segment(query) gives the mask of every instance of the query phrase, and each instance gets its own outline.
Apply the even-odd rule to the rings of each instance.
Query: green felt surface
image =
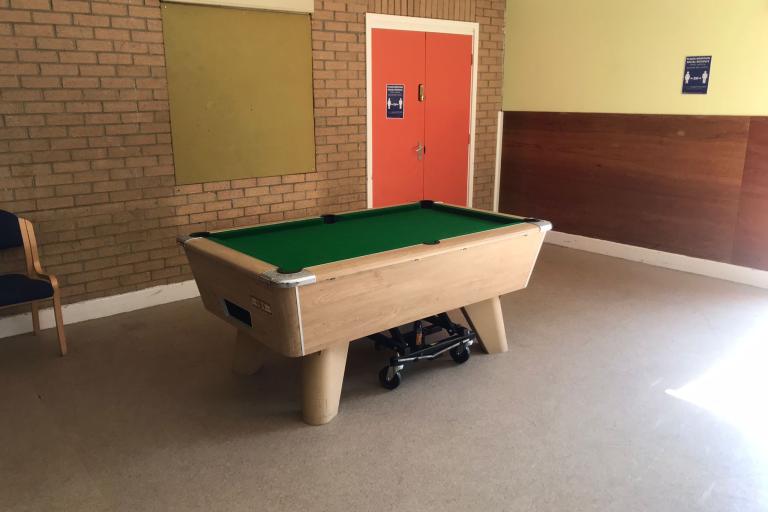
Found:
[[[321,218],[316,218],[241,229],[230,230],[209,235],[209,239],[277,266],[283,271],[294,272],[307,267],[351,258],[492,229],[521,222],[520,220],[483,212],[468,211],[441,204],[437,204],[430,208],[423,208],[418,203],[337,215],[335,224],[325,224]]]

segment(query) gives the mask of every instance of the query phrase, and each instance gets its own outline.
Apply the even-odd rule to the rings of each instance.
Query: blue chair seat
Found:
[[[53,294],[53,288],[49,282],[41,279],[35,279],[23,274],[5,274],[0,276],[0,307],[23,303],[42,299],[51,298]]]

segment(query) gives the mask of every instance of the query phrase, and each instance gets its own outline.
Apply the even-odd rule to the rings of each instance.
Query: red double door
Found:
[[[431,199],[458,205],[467,205],[470,129],[472,36],[424,32],[372,29],[372,59],[372,202],[374,207]]]

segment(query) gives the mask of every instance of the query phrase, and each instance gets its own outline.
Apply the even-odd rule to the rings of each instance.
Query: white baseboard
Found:
[[[729,264],[696,258],[612,242],[559,232],[551,230],[546,237],[546,243],[666,268],[764,288],[768,288],[768,272]],[[158,286],[127,293],[65,305],[62,310],[66,325],[93,319],[100,318],[200,296],[194,280],[178,283]],[[32,332],[31,313],[25,313],[0,319],[0,338]],[[55,324],[52,309],[48,308],[40,310],[41,329],[53,328]]]
[[[199,296],[199,292],[194,279],[183,282],[152,287],[132,292],[100,298],[64,305],[62,310],[65,325],[118,314]],[[0,338],[32,332],[31,312],[0,318]],[[40,309],[40,324],[42,330],[56,326],[52,308]]]
[[[559,232],[552,231],[545,236],[547,243],[647,264],[651,265],[720,279],[762,288],[768,288],[768,271],[759,270],[725,263],[702,259],[607,241]]]

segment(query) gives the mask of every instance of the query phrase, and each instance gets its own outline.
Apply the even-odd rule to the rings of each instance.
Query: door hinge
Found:
[[[472,66],[474,62],[474,57],[472,53],[470,55],[470,66]]]
[[[419,102],[423,102],[425,98],[424,91],[424,84],[422,83],[421,82],[418,86],[418,100]]]

